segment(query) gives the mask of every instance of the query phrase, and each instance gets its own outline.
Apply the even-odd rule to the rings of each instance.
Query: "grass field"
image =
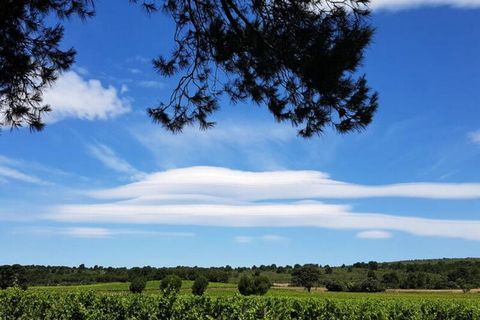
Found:
[[[468,294],[457,290],[431,290],[427,291],[409,290],[392,291],[381,293],[361,293],[339,292],[328,292],[321,288],[312,289],[311,294],[302,288],[294,287],[272,287],[269,291],[266,296],[275,297],[289,297],[327,299],[341,300],[350,299],[361,299],[365,298],[374,299],[407,299],[411,300],[440,299],[477,300],[480,305],[480,292],[474,290]],[[116,282],[112,283],[108,283],[84,285],[64,286],[42,286],[30,287],[27,291],[40,292],[75,292],[92,291],[100,293],[125,294],[129,294],[129,283]],[[234,296],[238,294],[236,284],[230,283],[210,283],[206,292],[206,296],[219,296],[223,297]],[[159,294],[159,281],[149,281],[143,294]],[[190,295],[193,281],[183,281],[180,294],[185,295]]]

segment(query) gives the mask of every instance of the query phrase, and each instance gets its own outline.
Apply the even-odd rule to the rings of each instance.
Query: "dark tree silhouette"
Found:
[[[179,132],[187,125],[198,123],[203,130],[214,125],[208,117],[218,109],[219,96],[225,92],[233,102],[249,100],[261,105],[266,105],[277,121],[288,121],[298,128],[300,136],[307,137],[321,133],[327,125],[332,125],[341,133],[363,128],[369,124],[377,107],[377,93],[371,93],[364,76],[357,74],[364,50],[371,40],[374,29],[368,24],[368,0],[280,0],[276,1],[256,0],[184,0],[150,1],[132,0],[142,3],[149,12],[162,9],[174,19],[176,26],[174,37],[175,47],[171,56],[167,58],[161,56],[154,60],[154,67],[162,75],[167,77],[181,75],[177,85],[168,101],[148,110],[151,118],[173,132]]]
[[[173,18],[176,28],[174,35],[175,47],[171,56],[154,58],[154,67],[163,77],[179,76],[179,80],[168,101],[147,110],[153,120],[173,132],[179,132],[187,125],[198,124],[203,130],[215,124],[208,118],[218,109],[220,96],[226,94],[233,103],[246,100],[267,106],[277,121],[287,121],[299,128],[299,135],[306,137],[321,133],[327,125],[332,125],[341,133],[362,129],[370,123],[377,106],[377,94],[371,92],[364,75],[358,73],[365,49],[371,41],[373,29],[369,24],[368,0],[129,0],[141,4],[150,13],[161,9]],[[61,25],[47,26],[45,18],[54,15],[61,19],[76,15],[84,18],[93,15],[93,0],[0,0],[0,126],[18,127],[27,124],[33,131],[43,128],[42,114],[49,111],[49,106],[42,105],[42,91],[57,78],[59,72],[66,70],[72,65],[75,53],[74,49],[62,50],[58,47],[64,33]]]
[[[44,89],[55,81],[59,72],[69,69],[74,60],[75,52],[73,48],[65,50],[60,49],[59,44],[63,36],[63,28],[59,23],[48,27],[46,20],[48,16],[55,15],[60,19],[68,18],[75,15],[83,19],[93,15],[93,0],[0,0],[0,128],[7,126],[13,128],[28,125],[31,130],[39,130],[43,129],[42,115],[50,110],[49,106],[42,104],[42,93]]]
[[[312,287],[318,284],[321,275],[320,270],[317,265],[309,264],[304,265],[304,266],[296,268],[292,271],[292,282],[294,285],[298,285],[306,288],[310,293]]]

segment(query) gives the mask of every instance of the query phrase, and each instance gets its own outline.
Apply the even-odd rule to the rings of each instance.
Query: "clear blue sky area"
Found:
[[[63,75],[45,97],[54,110],[44,131],[32,134],[27,130],[3,131],[0,136],[0,264],[23,264],[133,266],[293,264],[310,262],[333,265],[358,261],[480,256],[480,27],[480,1],[437,1],[446,5],[424,5],[424,1],[375,1],[372,23],[376,28],[374,42],[369,48],[361,71],[366,73],[370,84],[380,95],[380,107],[372,124],[364,132],[341,135],[330,132],[307,140],[297,137],[295,129],[287,124],[277,124],[265,108],[247,103],[232,106],[226,99],[214,118],[218,123],[214,129],[204,132],[189,127],[183,134],[174,135],[151,123],[144,110],[167,98],[177,82],[159,77],[152,69],[151,58],[171,51],[173,24],[160,13],[149,16],[125,1],[98,1],[96,17],[86,22],[72,20],[67,23],[64,46],[75,46],[78,52],[75,68]]]

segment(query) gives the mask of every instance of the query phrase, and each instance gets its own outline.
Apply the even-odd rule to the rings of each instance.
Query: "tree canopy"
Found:
[[[14,128],[27,125],[31,130],[41,130],[43,126],[42,115],[50,110],[49,106],[42,103],[42,92],[57,79],[60,72],[68,70],[74,62],[75,50],[72,48],[65,50],[60,49],[60,43],[63,37],[64,29],[60,23],[49,26],[46,21],[50,15],[54,15],[61,20],[74,16],[78,16],[83,19],[93,15],[93,0],[49,0],[45,1],[23,0],[0,0],[0,127],[6,126]]]
[[[319,283],[321,273],[319,267],[315,265],[311,264],[307,264],[298,268],[294,268],[292,272],[292,282],[293,284],[305,287],[309,292],[312,290],[310,289]]]
[[[267,107],[277,121],[290,123],[297,128],[300,136],[307,137],[323,132],[326,126],[332,126],[341,133],[362,129],[370,123],[377,107],[377,94],[369,88],[366,78],[359,71],[365,49],[372,40],[373,29],[368,22],[369,12],[367,7],[369,0],[281,0],[275,1],[252,0],[129,0],[141,4],[150,14],[160,9],[172,18],[176,27],[173,37],[175,46],[171,57],[160,56],[153,60],[153,66],[164,77],[179,76],[179,81],[168,100],[147,110],[153,120],[173,132],[180,132],[185,126],[198,124],[203,130],[214,125],[210,118],[219,108],[219,99],[225,95],[233,102],[248,101]],[[41,104],[41,94],[43,89],[54,81],[60,72],[66,70],[72,65],[75,52],[71,49],[63,51],[58,48],[64,32],[61,25],[46,26],[45,17],[52,13],[61,18],[77,15],[83,18],[93,15],[93,0],[67,0],[23,1],[3,0],[0,6],[0,125],[16,127],[26,124],[37,131],[43,127],[42,114],[49,111],[49,107]]]

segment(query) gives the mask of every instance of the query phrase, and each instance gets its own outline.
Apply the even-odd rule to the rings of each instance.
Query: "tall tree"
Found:
[[[319,267],[315,265],[311,264],[307,264],[301,267],[295,268],[292,272],[292,283],[295,285],[301,286],[305,288],[310,292],[312,287],[313,287],[319,283],[321,273]]]
[[[42,115],[50,110],[50,106],[42,104],[42,91],[57,79],[59,72],[69,69],[74,61],[75,52],[73,48],[62,50],[60,46],[64,30],[59,23],[49,26],[46,21],[49,16],[54,15],[60,19],[70,18],[75,15],[83,19],[93,15],[93,0],[0,0],[0,128],[4,126],[12,128],[27,125],[32,130],[41,130],[43,126]]]
[[[377,94],[371,92],[364,75],[358,73],[365,49],[371,41],[373,29],[368,22],[369,12],[367,7],[369,0],[137,0],[129,0],[136,3],[140,2],[149,13],[161,9],[173,18],[176,28],[174,35],[175,47],[171,56],[154,58],[154,68],[164,77],[181,76],[169,100],[148,110],[150,117],[172,132],[179,132],[187,125],[197,124],[204,129],[215,125],[209,118],[219,107],[219,98],[226,94],[232,102],[249,101],[266,106],[278,121],[287,121],[299,129],[299,135],[306,137],[321,133],[329,124],[342,133],[363,128],[369,124],[377,107]],[[26,124],[36,131],[43,127],[42,114],[49,111],[49,107],[42,104],[42,91],[55,80],[59,72],[66,70],[72,65],[75,52],[71,49],[63,51],[58,47],[64,33],[61,25],[47,26],[45,17],[53,14],[60,18],[77,15],[83,18],[93,15],[93,0],[0,0],[0,126],[17,127]]]
[[[308,137],[322,132],[327,125],[332,125],[341,133],[363,128],[369,124],[377,107],[377,94],[371,92],[364,75],[358,75],[358,68],[362,61],[364,50],[371,41],[373,29],[368,23],[368,0],[178,0],[156,1],[141,1],[150,12],[161,8],[174,18],[176,29],[174,34],[175,48],[170,58],[161,56],[154,60],[154,67],[162,75],[168,77],[180,74],[180,79],[169,100],[147,111],[154,120],[173,132],[181,131],[185,125],[198,123],[202,129],[215,125],[208,117],[217,110],[220,95],[227,94],[233,102],[248,100],[267,106],[277,121],[288,121],[298,128],[301,136]]]

